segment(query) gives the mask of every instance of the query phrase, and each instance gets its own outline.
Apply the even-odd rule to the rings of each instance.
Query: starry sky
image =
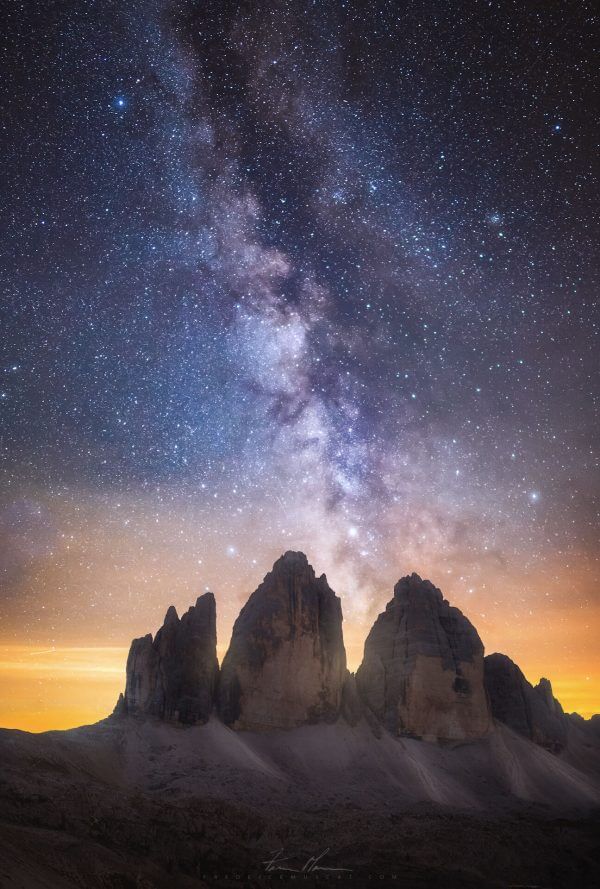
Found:
[[[548,674],[566,707],[589,715],[600,709],[598,522],[598,162],[598,16],[591,2],[391,2],[384,0],[197,2],[82,0],[39,4],[9,3],[3,28],[1,238],[0,462],[0,724],[36,729],[67,726],[106,715],[121,687],[130,637],[156,630],[170,602],[183,610],[207,587],[216,592],[221,656],[239,608],[283,550],[301,548],[342,598],[349,666],[360,663],[363,640],[399,576],[414,570],[432,580],[475,622],[488,651],[502,650],[517,660],[532,681]]]

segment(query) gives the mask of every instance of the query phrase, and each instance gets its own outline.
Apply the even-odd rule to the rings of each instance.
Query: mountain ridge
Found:
[[[548,749],[560,750],[565,742],[567,715],[554,697],[549,680],[542,679],[534,688],[508,656],[498,653],[484,656],[484,647],[474,625],[432,583],[413,572],[395,583],[393,596],[376,619],[365,641],[363,661],[354,673],[347,669],[343,638],[341,601],[329,586],[325,573],[319,577],[303,552],[288,550],[276,562],[243,606],[233,628],[230,644],[220,664],[216,654],[216,604],[212,593],[204,593],[180,620],[174,607],[169,605],[163,625],[153,639],[151,633],[132,642],[128,659],[126,689],[116,705],[115,715],[144,714],[188,724],[205,722],[213,712],[234,729],[270,730],[344,718],[351,726],[364,718],[376,732],[382,727],[396,734],[430,740],[448,741],[484,737],[498,720]],[[202,678],[201,703],[194,708],[164,689],[181,683],[179,656],[186,658],[181,646],[194,644],[187,634],[168,657],[164,636],[176,637],[176,628],[205,601],[210,602],[204,634],[195,635],[196,649],[187,655],[187,676]],[[136,689],[140,688],[155,689],[142,700]],[[173,683],[169,675],[169,662],[177,677]]]

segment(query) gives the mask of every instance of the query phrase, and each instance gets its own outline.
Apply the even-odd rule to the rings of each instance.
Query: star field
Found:
[[[145,2],[132,6],[108,1],[9,6],[4,29],[2,239],[3,335],[0,356],[2,642],[11,645],[122,645],[155,627],[170,602],[186,607],[205,586],[217,594],[221,650],[242,602],[282,550],[303,549],[342,597],[349,661],[356,666],[366,632],[400,575],[413,570],[431,578],[477,625],[488,650],[504,650],[532,672],[546,670],[585,711],[600,688],[595,634],[598,622],[598,224],[597,17],[592,4],[335,2]]]

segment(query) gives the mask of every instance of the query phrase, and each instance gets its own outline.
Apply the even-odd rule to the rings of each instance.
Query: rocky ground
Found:
[[[589,887],[600,884],[598,821],[599,788],[594,778],[502,727],[482,742],[446,746],[384,736],[375,739],[369,726],[321,725],[272,734],[233,732],[213,718],[207,725],[183,728],[154,721],[123,718],[76,730],[35,735],[7,730],[0,733],[0,887],[8,889],[170,887],[298,885],[281,867],[301,868],[325,852],[302,882],[360,886],[471,887],[490,886]]]

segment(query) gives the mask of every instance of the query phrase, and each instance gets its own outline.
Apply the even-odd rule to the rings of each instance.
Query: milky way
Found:
[[[361,641],[399,574],[414,570],[431,577],[474,619],[487,640],[509,652],[537,652],[533,667],[557,664],[580,683],[598,672],[576,659],[592,655],[597,615],[597,459],[594,406],[597,402],[597,132],[592,115],[597,65],[592,4],[549,4],[233,3],[221,1],[190,4],[75,3],[10,9],[5,29],[3,215],[2,476],[3,641],[124,645],[132,634],[151,630],[171,599],[184,607],[206,586],[218,595],[223,646],[240,603],[283,549],[303,549],[343,598],[349,648],[358,658]]]

